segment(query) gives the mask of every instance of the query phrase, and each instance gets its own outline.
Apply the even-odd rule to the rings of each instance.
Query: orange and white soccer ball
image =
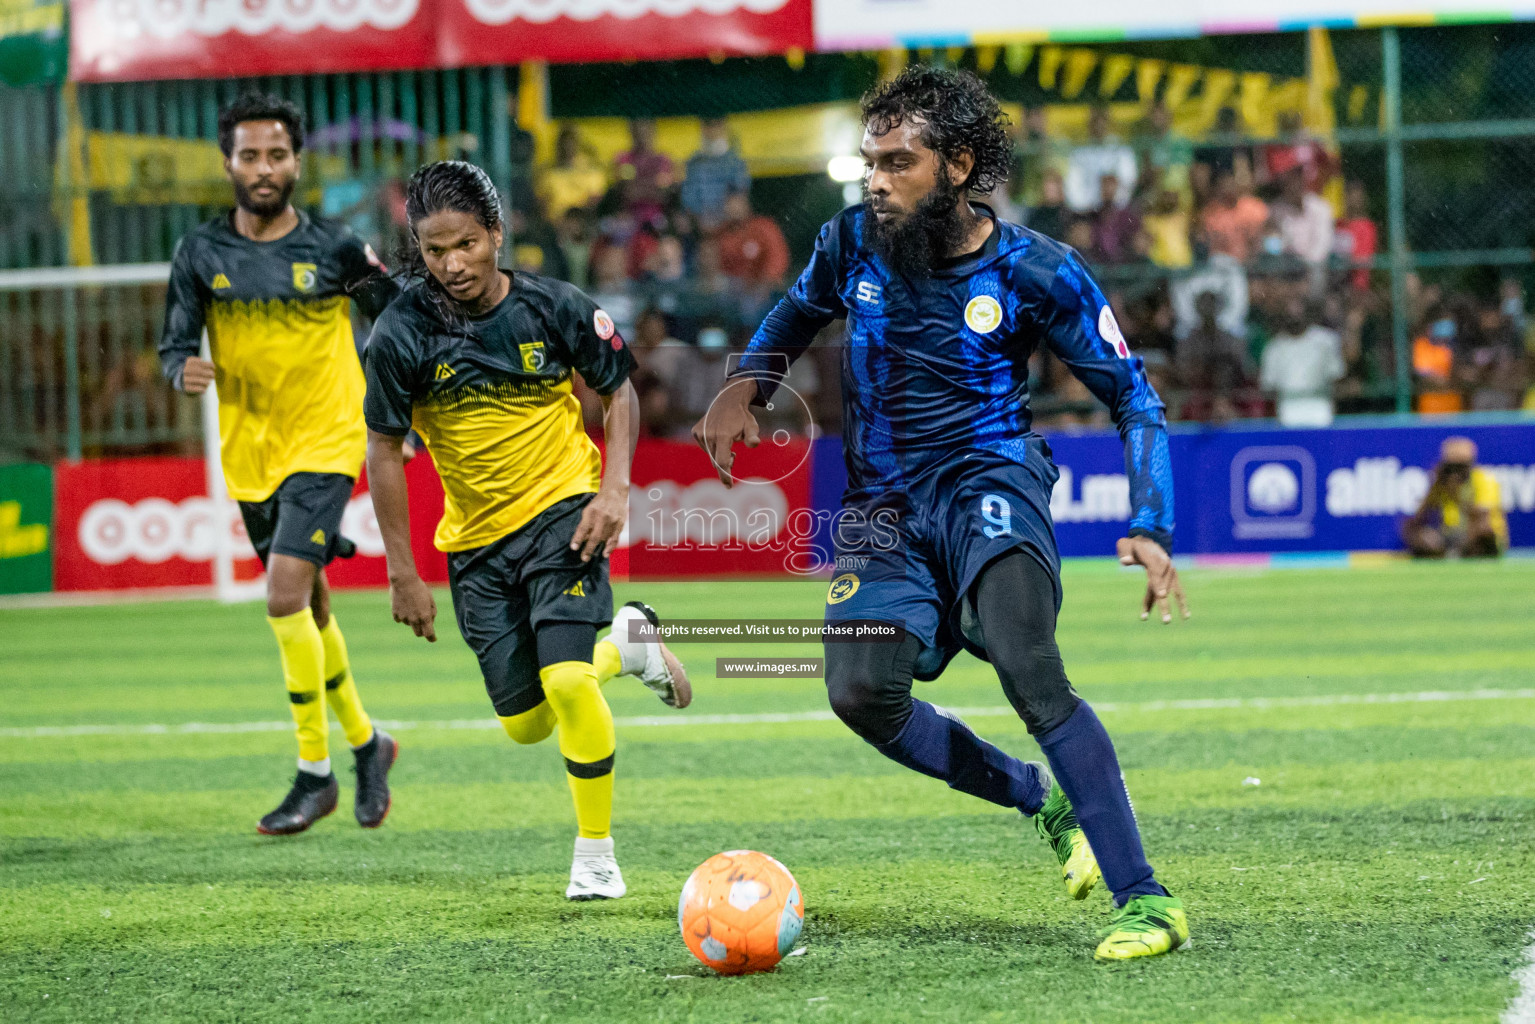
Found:
[[[800,889],[788,869],[773,857],[754,851],[737,850],[716,854],[697,868],[685,883],[678,904],[678,922],[684,940],[690,951],[705,965],[722,974],[733,975],[753,973],[774,967],[791,949],[803,928],[804,912]]]

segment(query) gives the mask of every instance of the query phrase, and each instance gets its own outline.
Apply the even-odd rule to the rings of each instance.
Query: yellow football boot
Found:
[[[1113,961],[1164,954],[1189,943],[1189,928],[1181,900],[1170,896],[1143,895],[1132,898],[1114,911],[1110,925],[1095,952],[1095,959]]]

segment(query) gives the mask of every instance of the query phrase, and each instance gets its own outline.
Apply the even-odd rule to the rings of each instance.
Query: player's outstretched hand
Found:
[[[610,555],[617,545],[627,518],[626,495],[613,491],[599,490],[583,511],[582,516],[570,543],[571,549],[579,551],[583,562],[588,562],[595,554]]]
[[[402,580],[390,582],[390,589],[392,612],[395,621],[409,625],[417,637],[423,637],[430,642],[436,642],[434,623],[437,611],[430,587],[417,575]]]
[[[1189,619],[1190,612],[1170,555],[1156,541],[1144,536],[1123,537],[1115,544],[1121,565],[1141,565],[1147,569],[1147,589],[1142,601],[1141,620],[1148,620],[1154,605],[1160,608],[1164,625],[1173,622],[1168,596],[1175,598],[1183,619]]]
[[[757,394],[756,380],[752,378],[739,378],[726,384],[704,415],[694,427],[692,433],[695,441],[708,453],[721,481],[727,488],[732,487],[734,481],[731,471],[734,459],[733,445],[739,441],[752,449],[760,443],[759,427],[750,409],[750,404]]]
[[[187,358],[183,366],[182,385],[184,393],[195,395],[202,394],[215,379],[215,366],[213,362],[195,356]]]

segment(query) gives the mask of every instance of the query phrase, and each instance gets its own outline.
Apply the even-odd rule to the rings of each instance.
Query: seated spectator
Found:
[[[1174,335],[1183,338],[1200,324],[1200,318],[1195,307],[1197,297],[1204,292],[1214,292],[1219,298],[1218,322],[1225,331],[1242,337],[1248,329],[1249,297],[1248,277],[1244,268],[1230,256],[1216,252],[1203,266],[1169,284],[1169,297],[1174,315]]]
[[[591,236],[591,217],[589,212],[579,207],[570,207],[555,223],[554,228],[557,242],[565,258],[569,282],[582,290],[587,289],[590,279],[590,265],[593,247]]]
[[[621,210],[640,225],[654,225],[661,219],[668,204],[670,191],[674,183],[674,168],[671,158],[653,148],[656,127],[653,119],[637,118],[630,121],[631,148],[618,156],[615,161],[615,173],[618,183]]]
[[[567,281],[570,276],[564,252],[553,228],[539,216],[535,204],[516,202],[515,197],[509,209],[508,223],[514,269]]]
[[[592,256],[591,283],[588,293],[595,303],[609,314],[622,337],[628,339],[632,337],[639,310],[639,304],[627,272],[627,259],[625,250],[615,245],[604,243],[596,248]]]
[[[762,290],[780,287],[789,268],[789,250],[782,231],[774,220],[764,215],[753,213],[748,192],[734,192],[726,199],[724,224],[716,236],[721,267],[724,273],[751,288]]]
[[[1451,436],[1442,443],[1439,463],[1433,471],[1432,484],[1420,507],[1404,526],[1403,537],[1407,547],[1414,557],[1427,558],[1464,557],[1498,557],[1509,547],[1508,530],[1498,482],[1492,474],[1476,465],[1477,447],[1469,438]]]
[[[1368,215],[1367,196],[1362,182],[1355,180],[1348,182],[1345,192],[1345,217],[1336,225],[1334,251],[1342,261],[1356,268],[1348,276],[1349,287],[1360,293],[1369,289],[1371,276],[1370,263],[1378,250],[1378,228]]]
[[[1334,384],[1343,377],[1345,370],[1339,332],[1315,323],[1308,313],[1305,299],[1293,297],[1286,301],[1284,319],[1263,350],[1260,377],[1261,388],[1275,396],[1277,417],[1282,425],[1293,427],[1324,427],[1331,424],[1334,414]]]
[[[1041,105],[1026,109],[1017,137],[1017,153],[1015,170],[1008,180],[1014,189],[1013,195],[1016,202],[1026,208],[1039,206],[1044,200],[1044,189],[1046,178],[1051,175],[1063,183],[1069,164],[1071,147],[1060,137],[1051,135],[1047,126],[1047,108]]]
[[[1041,184],[1038,203],[1026,210],[1024,222],[1029,228],[1052,239],[1065,240],[1068,214],[1065,204],[1063,179],[1058,171],[1051,169],[1044,173]]]
[[[1293,170],[1301,170],[1307,191],[1319,192],[1333,175],[1335,167],[1334,161],[1320,141],[1311,136],[1305,127],[1300,112],[1282,111],[1278,116],[1279,141],[1262,147],[1261,173],[1257,175],[1259,182],[1278,181]]]
[[[708,411],[723,383],[730,368],[731,334],[723,320],[710,319],[705,321],[698,333],[695,346],[685,351],[688,357],[679,370],[679,375],[672,396],[678,432],[684,432]]]
[[[1518,409],[1522,403],[1525,387],[1525,356],[1523,340],[1497,308],[1484,308],[1477,314],[1476,331],[1462,348],[1464,357],[1460,362],[1464,369],[1461,380],[1468,392],[1467,407],[1473,411],[1509,411]]]
[[[724,220],[727,200],[731,194],[748,191],[751,184],[751,177],[745,162],[733,146],[726,120],[720,116],[701,120],[702,141],[699,149],[687,162],[680,196],[682,208],[695,219],[700,230],[712,231]]]
[[[1141,218],[1131,204],[1121,198],[1123,191],[1115,174],[1107,173],[1099,178],[1101,193],[1100,204],[1092,215],[1093,260],[1113,264],[1130,262],[1139,256]]]
[[[1162,188],[1152,199],[1141,219],[1142,237],[1139,249],[1145,253],[1154,265],[1168,269],[1181,269],[1193,265],[1193,251],[1191,241],[1191,219],[1185,195],[1170,188]]]
[[[1073,149],[1069,157],[1065,179],[1065,198],[1068,209],[1081,214],[1091,213],[1100,205],[1102,193],[1100,179],[1109,173],[1116,176],[1119,191],[1118,200],[1127,204],[1132,197],[1137,179],[1137,164],[1134,151],[1111,134],[1108,107],[1100,105],[1094,107],[1088,120],[1089,143]]]
[[[1205,202],[1223,175],[1231,174],[1247,188],[1251,188],[1253,181],[1253,157],[1251,147],[1241,143],[1244,132],[1239,111],[1229,106],[1220,109],[1206,144],[1195,149],[1191,178],[1196,201]]]
[[[1172,111],[1165,102],[1159,100],[1150,107],[1143,129],[1142,150],[1138,191],[1151,203],[1161,192],[1171,190],[1186,201],[1192,197],[1191,170],[1194,159],[1194,148],[1190,141],[1174,132]]]
[[[536,191],[550,222],[558,223],[570,209],[591,209],[608,188],[608,175],[584,143],[576,126],[568,123],[561,127],[557,137],[554,161],[536,173]]]
[[[1073,216],[1068,219],[1064,236],[1061,240],[1073,248],[1086,259],[1091,260],[1095,259],[1094,221],[1088,216]]]
[[[1178,343],[1175,350],[1174,373],[1188,394],[1179,418],[1202,421],[1225,421],[1235,417],[1248,400],[1251,376],[1247,363],[1245,342],[1242,338],[1222,328],[1217,319],[1221,301],[1218,293],[1207,291],[1196,296],[1194,306],[1200,318],[1199,325]]]
[[[1269,208],[1240,183],[1237,175],[1228,171],[1220,174],[1216,181],[1214,194],[1201,216],[1201,231],[1210,253],[1228,255],[1239,264],[1246,265],[1253,256],[1269,218]]]
[[[1323,271],[1333,249],[1334,222],[1330,204],[1306,188],[1303,170],[1295,167],[1280,178],[1280,195],[1273,205],[1271,213],[1285,253],[1296,257],[1306,264],[1313,294],[1319,294],[1325,282]]]
[[[1461,395],[1454,385],[1456,374],[1456,342],[1459,331],[1456,319],[1446,307],[1435,308],[1424,331],[1414,339],[1412,351],[1413,372],[1418,391],[1418,411],[1424,413],[1460,412],[1464,405]]]

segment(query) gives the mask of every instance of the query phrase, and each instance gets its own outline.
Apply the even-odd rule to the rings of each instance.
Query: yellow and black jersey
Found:
[[[379,433],[402,436],[414,428],[427,444],[445,488],[445,510],[434,539],[442,551],[463,551],[487,545],[511,533],[560,500],[598,490],[601,472],[600,453],[584,432],[580,406],[572,392],[572,370],[601,395],[610,395],[623,384],[635,367],[635,360],[608,315],[576,287],[552,279],[517,272],[506,299],[484,316],[446,323],[420,285],[408,289],[375,323],[365,353],[367,427]]]
[[[350,303],[355,297],[364,315],[375,316],[398,291],[372,252],[343,225],[299,214],[299,225],[280,239],[260,243],[238,234],[228,213],[193,230],[179,244],[172,267],[160,353],[165,375],[179,388],[186,358],[197,355],[205,326],[216,371],[222,463],[230,496],[243,502],[269,498],[286,478],[297,472],[337,473],[356,478],[364,456],[366,439],[361,410],[364,386],[350,322]]]

